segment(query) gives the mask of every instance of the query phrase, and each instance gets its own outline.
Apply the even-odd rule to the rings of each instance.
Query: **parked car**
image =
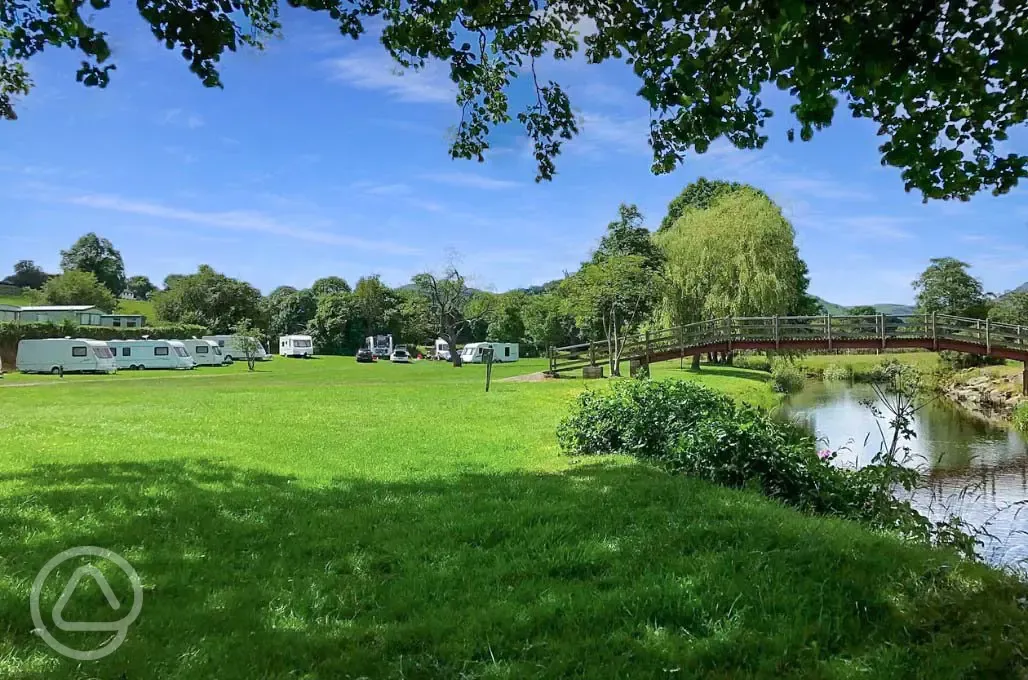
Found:
[[[375,363],[376,358],[372,350],[362,346],[356,353],[356,363]]]
[[[394,363],[410,363],[410,356],[405,348],[397,348],[392,353],[389,358],[390,361]]]

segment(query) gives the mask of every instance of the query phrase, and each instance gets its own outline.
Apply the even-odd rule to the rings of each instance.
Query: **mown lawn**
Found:
[[[348,357],[308,361],[275,360],[250,375],[240,366],[164,376],[119,374],[114,380],[49,378],[42,385],[0,388],[0,678],[165,678],[239,680],[262,678],[776,678],[924,678],[1009,677],[1028,631],[1023,587],[983,567],[959,562],[947,553],[911,547],[844,522],[807,517],[757,497],[667,475],[620,457],[579,462],[558,455],[553,429],[578,390],[605,388],[587,381],[497,382],[485,394],[482,367],[357,365]],[[37,570],[56,553],[77,545],[99,545],[124,555],[141,575],[146,593],[141,614],[119,651],[97,662],[74,662],[57,656],[33,633],[27,597]],[[64,617],[70,620],[115,620],[97,588],[84,584]],[[757,378],[710,366],[700,378],[744,394],[769,389]],[[106,634],[57,632],[65,642],[96,647]],[[74,565],[69,563],[42,598],[47,613]],[[496,368],[497,378],[537,370],[542,364],[525,362]],[[657,376],[678,367],[653,367]]]

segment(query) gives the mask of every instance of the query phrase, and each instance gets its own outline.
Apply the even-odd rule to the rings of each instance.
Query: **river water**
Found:
[[[942,400],[936,400],[918,412],[912,425],[917,437],[903,443],[912,452],[907,464],[922,470],[926,487],[911,499],[918,508],[933,518],[956,514],[980,531],[981,556],[991,563],[1025,569],[1028,565],[1028,443],[1013,430],[990,423]],[[875,398],[872,388],[868,385],[826,381],[809,383],[803,391],[788,398],[781,408],[783,414],[809,427],[823,442],[820,448],[841,449],[836,462],[841,465],[857,466],[868,463],[882,446],[882,435],[871,412],[861,401]],[[887,420],[877,421],[887,436],[891,436]]]

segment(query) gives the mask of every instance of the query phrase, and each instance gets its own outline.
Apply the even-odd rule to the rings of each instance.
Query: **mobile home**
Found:
[[[287,357],[300,357],[307,358],[314,355],[314,350],[311,336],[307,335],[287,335],[280,337],[280,355]]]
[[[21,340],[18,345],[16,364],[18,370],[25,373],[50,373],[54,374],[80,372],[113,373],[117,371],[115,360],[107,343],[98,340],[62,338],[60,339],[43,339]]]
[[[232,335],[207,335],[201,339],[214,341],[222,350],[225,356],[231,361],[238,360],[245,360],[246,356],[242,349],[238,343],[238,336]],[[270,361],[271,357],[260,342],[253,338],[251,338],[256,344],[256,361]]]
[[[206,340],[193,338],[181,341],[189,354],[192,356],[197,366],[220,366],[232,362],[226,357],[217,343],[211,340]]]
[[[482,342],[466,344],[461,351],[461,359],[463,363],[483,363],[483,355],[482,350],[489,347],[493,348],[493,363],[504,363],[517,361],[519,357],[519,343]]]
[[[112,340],[107,342],[114,354],[117,367],[121,369],[138,370],[151,369],[174,369],[187,370],[195,367],[196,363],[181,341],[173,340],[144,340]]]
[[[366,338],[365,347],[370,350],[376,357],[388,359],[394,350],[392,335],[388,334],[386,335],[380,335],[370,336]]]
[[[451,361],[451,352],[447,341],[441,338],[435,339],[433,357],[437,360]]]

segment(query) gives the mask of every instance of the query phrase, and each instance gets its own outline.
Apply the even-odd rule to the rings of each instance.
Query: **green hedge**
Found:
[[[69,321],[61,323],[22,323],[6,322],[0,323],[0,356],[6,371],[14,370],[18,342],[23,339],[37,339],[71,337],[103,340],[122,339],[138,339],[145,336],[161,339],[181,339],[201,336],[209,333],[208,329],[199,325],[179,324],[153,327],[123,328],[92,326],[83,326]]]

